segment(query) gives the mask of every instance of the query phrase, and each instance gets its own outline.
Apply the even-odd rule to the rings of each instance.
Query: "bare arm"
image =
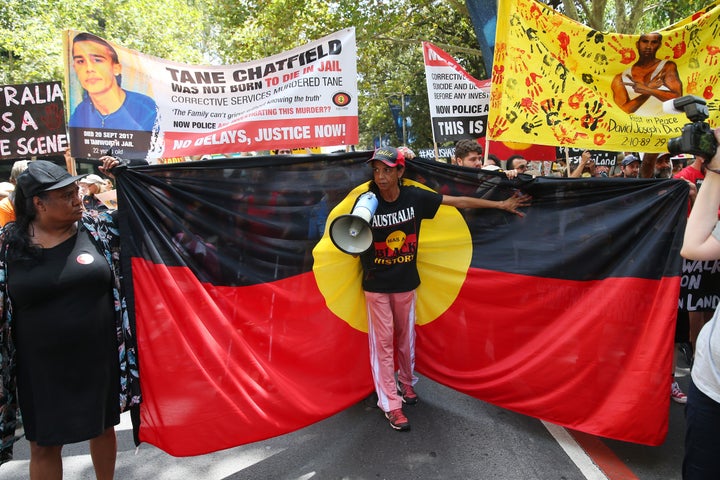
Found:
[[[635,85],[635,82],[631,79],[623,79],[622,74],[618,74],[613,80],[611,84],[611,88],[613,93],[613,97],[615,104],[627,113],[633,113],[646,102],[650,95],[648,94],[639,96],[631,100],[625,87],[627,82],[628,85]]]
[[[637,83],[635,86],[636,93],[651,95],[655,97],[662,102],[682,96],[683,87],[677,71],[677,65],[673,62],[667,62],[660,73],[646,84]],[[660,88],[664,86],[667,90]]]
[[[708,164],[705,178],[692,208],[685,232],[681,255],[686,258],[693,260],[714,260],[720,258],[720,241],[711,235],[718,222],[718,209],[720,205],[720,174],[713,171],[720,169],[720,153],[716,152],[713,158]],[[720,129],[715,129],[715,136],[720,141]]]
[[[486,199],[464,196],[455,196],[443,195],[442,200],[442,204],[459,208],[494,208],[507,211],[515,214],[519,216],[524,216],[525,214],[517,209],[531,204],[531,196],[517,192],[503,201],[488,200]]]
[[[655,173],[655,168],[656,162],[658,155],[657,153],[646,153],[643,157],[642,161],[640,165],[640,178],[653,178]]]
[[[581,158],[577,167],[570,173],[569,178],[580,178],[585,168],[591,159],[591,153],[586,150],[581,154]]]
[[[628,95],[622,80],[622,74],[617,74],[613,79],[611,84],[611,88],[613,95],[613,99],[616,105],[622,107],[629,99]]]

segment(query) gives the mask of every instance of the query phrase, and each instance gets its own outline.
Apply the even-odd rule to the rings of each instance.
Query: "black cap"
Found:
[[[43,192],[62,188],[71,184],[84,177],[85,175],[72,176],[63,168],[50,161],[42,160],[37,160],[28,163],[28,167],[17,179],[17,185],[21,190],[24,196],[29,198]]]

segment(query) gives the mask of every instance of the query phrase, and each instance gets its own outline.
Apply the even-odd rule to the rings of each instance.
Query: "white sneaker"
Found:
[[[680,388],[677,382],[673,382],[671,386],[671,399],[676,402],[682,404],[687,404],[687,398]]]

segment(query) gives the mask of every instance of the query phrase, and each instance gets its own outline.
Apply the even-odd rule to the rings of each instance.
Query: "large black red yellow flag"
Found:
[[[688,94],[696,96],[708,104],[710,125],[717,126],[720,121],[720,105],[718,101],[718,67],[720,48],[717,39],[720,26],[720,1],[716,2],[684,20],[655,32],[643,32],[639,35],[597,31],[574,21],[536,0],[499,0],[488,130],[491,140],[617,151],[664,152],[670,138],[678,137],[688,120],[683,113],[667,113],[662,104]]]
[[[367,188],[369,151],[344,154],[256,157],[128,168],[118,175],[123,250],[131,286],[129,298],[135,316],[142,390],[140,438],[174,455],[196,455],[287,433],[328,417],[365,398],[372,390],[359,260],[336,249],[326,231],[333,218],[351,211],[354,199]],[[511,410],[598,435],[652,445],[662,443],[667,427],[673,336],[679,292],[680,242],[685,220],[687,195],[686,183],[677,180],[520,178],[512,181],[498,174],[426,161],[410,161],[405,181],[440,192],[503,199],[519,189],[534,196],[524,218],[498,210],[461,211],[443,205],[434,219],[425,221],[418,257],[422,283],[419,288],[417,364],[418,372],[454,389]]]

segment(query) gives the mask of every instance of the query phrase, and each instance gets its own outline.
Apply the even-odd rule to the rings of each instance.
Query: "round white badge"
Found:
[[[87,253],[83,253],[79,255],[78,255],[76,259],[77,263],[81,264],[82,265],[87,265],[93,263],[94,259],[94,258],[91,254]]]

